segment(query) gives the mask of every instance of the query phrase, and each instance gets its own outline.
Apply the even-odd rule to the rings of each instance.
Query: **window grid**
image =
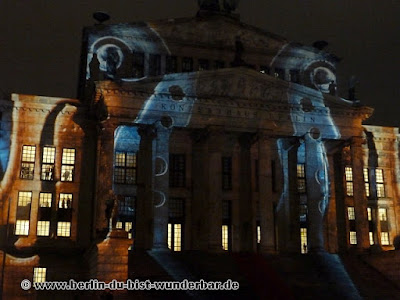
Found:
[[[51,207],[52,205],[52,193],[45,193],[41,192],[39,195],[39,207]]]
[[[389,233],[387,232],[381,232],[381,244],[385,246],[388,245],[390,245]]]
[[[387,212],[386,208],[379,208],[379,217],[380,221],[387,221]]]
[[[353,196],[353,178],[352,167],[345,167],[345,174],[346,186],[346,190],[347,196]]]
[[[229,226],[227,225],[222,225],[222,249],[226,251],[230,250],[229,249]]]
[[[348,207],[348,219],[351,220],[355,220],[355,211],[354,207]]]
[[[181,224],[174,224],[174,251],[181,251]]]
[[[355,231],[350,231],[350,243],[351,245],[355,245],[357,244],[357,240],[356,233]]]
[[[36,146],[30,146],[24,145],[22,149],[22,153],[21,162],[20,178],[23,179],[33,180],[34,176],[35,155],[36,151]]]
[[[376,169],[376,178],[377,196],[379,198],[384,198],[385,196],[384,180],[384,176],[383,169]]]
[[[60,193],[60,197],[58,205],[58,208],[67,209],[68,209],[72,208],[72,204],[73,194],[71,193]]]
[[[29,232],[29,220],[16,220],[15,229],[15,235],[23,235],[28,236]]]
[[[136,153],[132,152],[127,152],[117,151],[115,152],[114,173],[114,182],[122,184],[136,184],[137,161],[137,157]]]
[[[57,236],[62,237],[70,237],[71,226],[71,222],[58,222],[57,225]]]
[[[37,224],[37,236],[49,236],[50,230],[50,221],[38,221]]]
[[[46,281],[46,268],[40,267],[36,267],[34,268],[33,277],[33,283],[44,282]]]
[[[306,191],[306,187],[305,170],[305,165],[303,164],[297,164],[297,182],[298,192],[301,193],[305,193]]]
[[[75,154],[75,149],[67,148],[63,148],[62,158],[61,175],[61,181],[69,181],[69,182],[73,181],[74,171],[75,165],[75,158],[76,152]]]
[[[32,198],[32,192],[26,192],[20,191],[18,194],[18,206],[21,207],[27,206],[31,204]]]
[[[370,195],[370,191],[369,176],[369,172],[368,168],[364,168],[363,171],[364,175],[364,179],[365,189],[366,197],[369,197]]]

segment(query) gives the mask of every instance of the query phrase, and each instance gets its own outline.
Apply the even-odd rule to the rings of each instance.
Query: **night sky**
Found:
[[[342,58],[338,71],[338,83],[341,96],[346,97],[349,78],[354,74],[359,80],[356,90],[356,96],[363,103],[375,108],[375,114],[367,123],[391,126],[399,126],[400,104],[400,16],[400,0],[242,0],[237,11],[241,16],[242,21],[282,36],[290,40],[310,45],[317,40],[325,40],[330,43],[326,50]],[[42,0],[1,0],[0,5],[0,65],[2,70],[0,78],[0,96],[4,97],[11,92],[76,98],[82,27],[95,24],[91,14],[96,11],[107,11],[111,16],[111,20],[106,23],[114,23],[194,16],[198,8],[196,0],[84,0],[80,1]]]

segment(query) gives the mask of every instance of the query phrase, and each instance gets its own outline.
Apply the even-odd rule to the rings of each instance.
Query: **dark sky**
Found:
[[[338,83],[343,96],[347,97],[347,84],[351,75],[355,75],[359,80],[356,95],[363,103],[375,108],[374,117],[367,122],[378,125],[399,126],[398,117],[400,113],[400,0],[242,0],[238,10],[242,21],[280,35],[290,40],[310,45],[317,40],[325,40],[330,43],[326,50],[335,54],[343,59],[338,68]],[[191,0],[71,0],[67,1],[55,0],[0,0],[0,66],[2,71],[0,78],[0,94],[12,92],[65,97],[76,97],[82,26],[93,25],[92,13],[99,10],[108,12],[111,16],[110,23],[194,16],[197,11],[197,0]]]

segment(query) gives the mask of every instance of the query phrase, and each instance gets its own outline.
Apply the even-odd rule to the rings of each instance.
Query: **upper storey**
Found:
[[[92,80],[107,79],[129,81],[134,81],[144,77],[175,73],[199,71],[241,66],[249,67],[267,75],[313,88],[325,93],[333,93],[336,86],[335,66],[338,61],[336,57],[318,49],[290,42],[281,37],[240,22],[238,17],[222,10],[218,11],[201,9],[196,17],[124,24],[108,25],[99,24],[92,27],[85,28],[82,53],[80,97],[83,97],[84,87],[82,83]]]

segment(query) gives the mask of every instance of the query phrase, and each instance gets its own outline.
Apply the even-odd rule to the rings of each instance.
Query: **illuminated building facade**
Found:
[[[302,45],[242,23],[231,11],[234,6],[213,6],[213,1],[202,1],[201,9],[195,18],[190,18],[112,25],[99,24],[84,30],[79,100],[14,94],[11,100],[1,100],[1,135],[0,146],[3,244],[8,254],[3,261],[3,277],[4,294],[23,294],[18,284],[22,279],[49,280],[88,279],[127,279],[128,248],[131,244],[134,250],[180,251],[193,250],[208,252],[279,253],[337,252],[393,249],[394,240],[400,233],[398,128],[363,126],[362,122],[372,114],[372,109],[354,101],[338,97],[336,91],[336,57],[317,48]]]

